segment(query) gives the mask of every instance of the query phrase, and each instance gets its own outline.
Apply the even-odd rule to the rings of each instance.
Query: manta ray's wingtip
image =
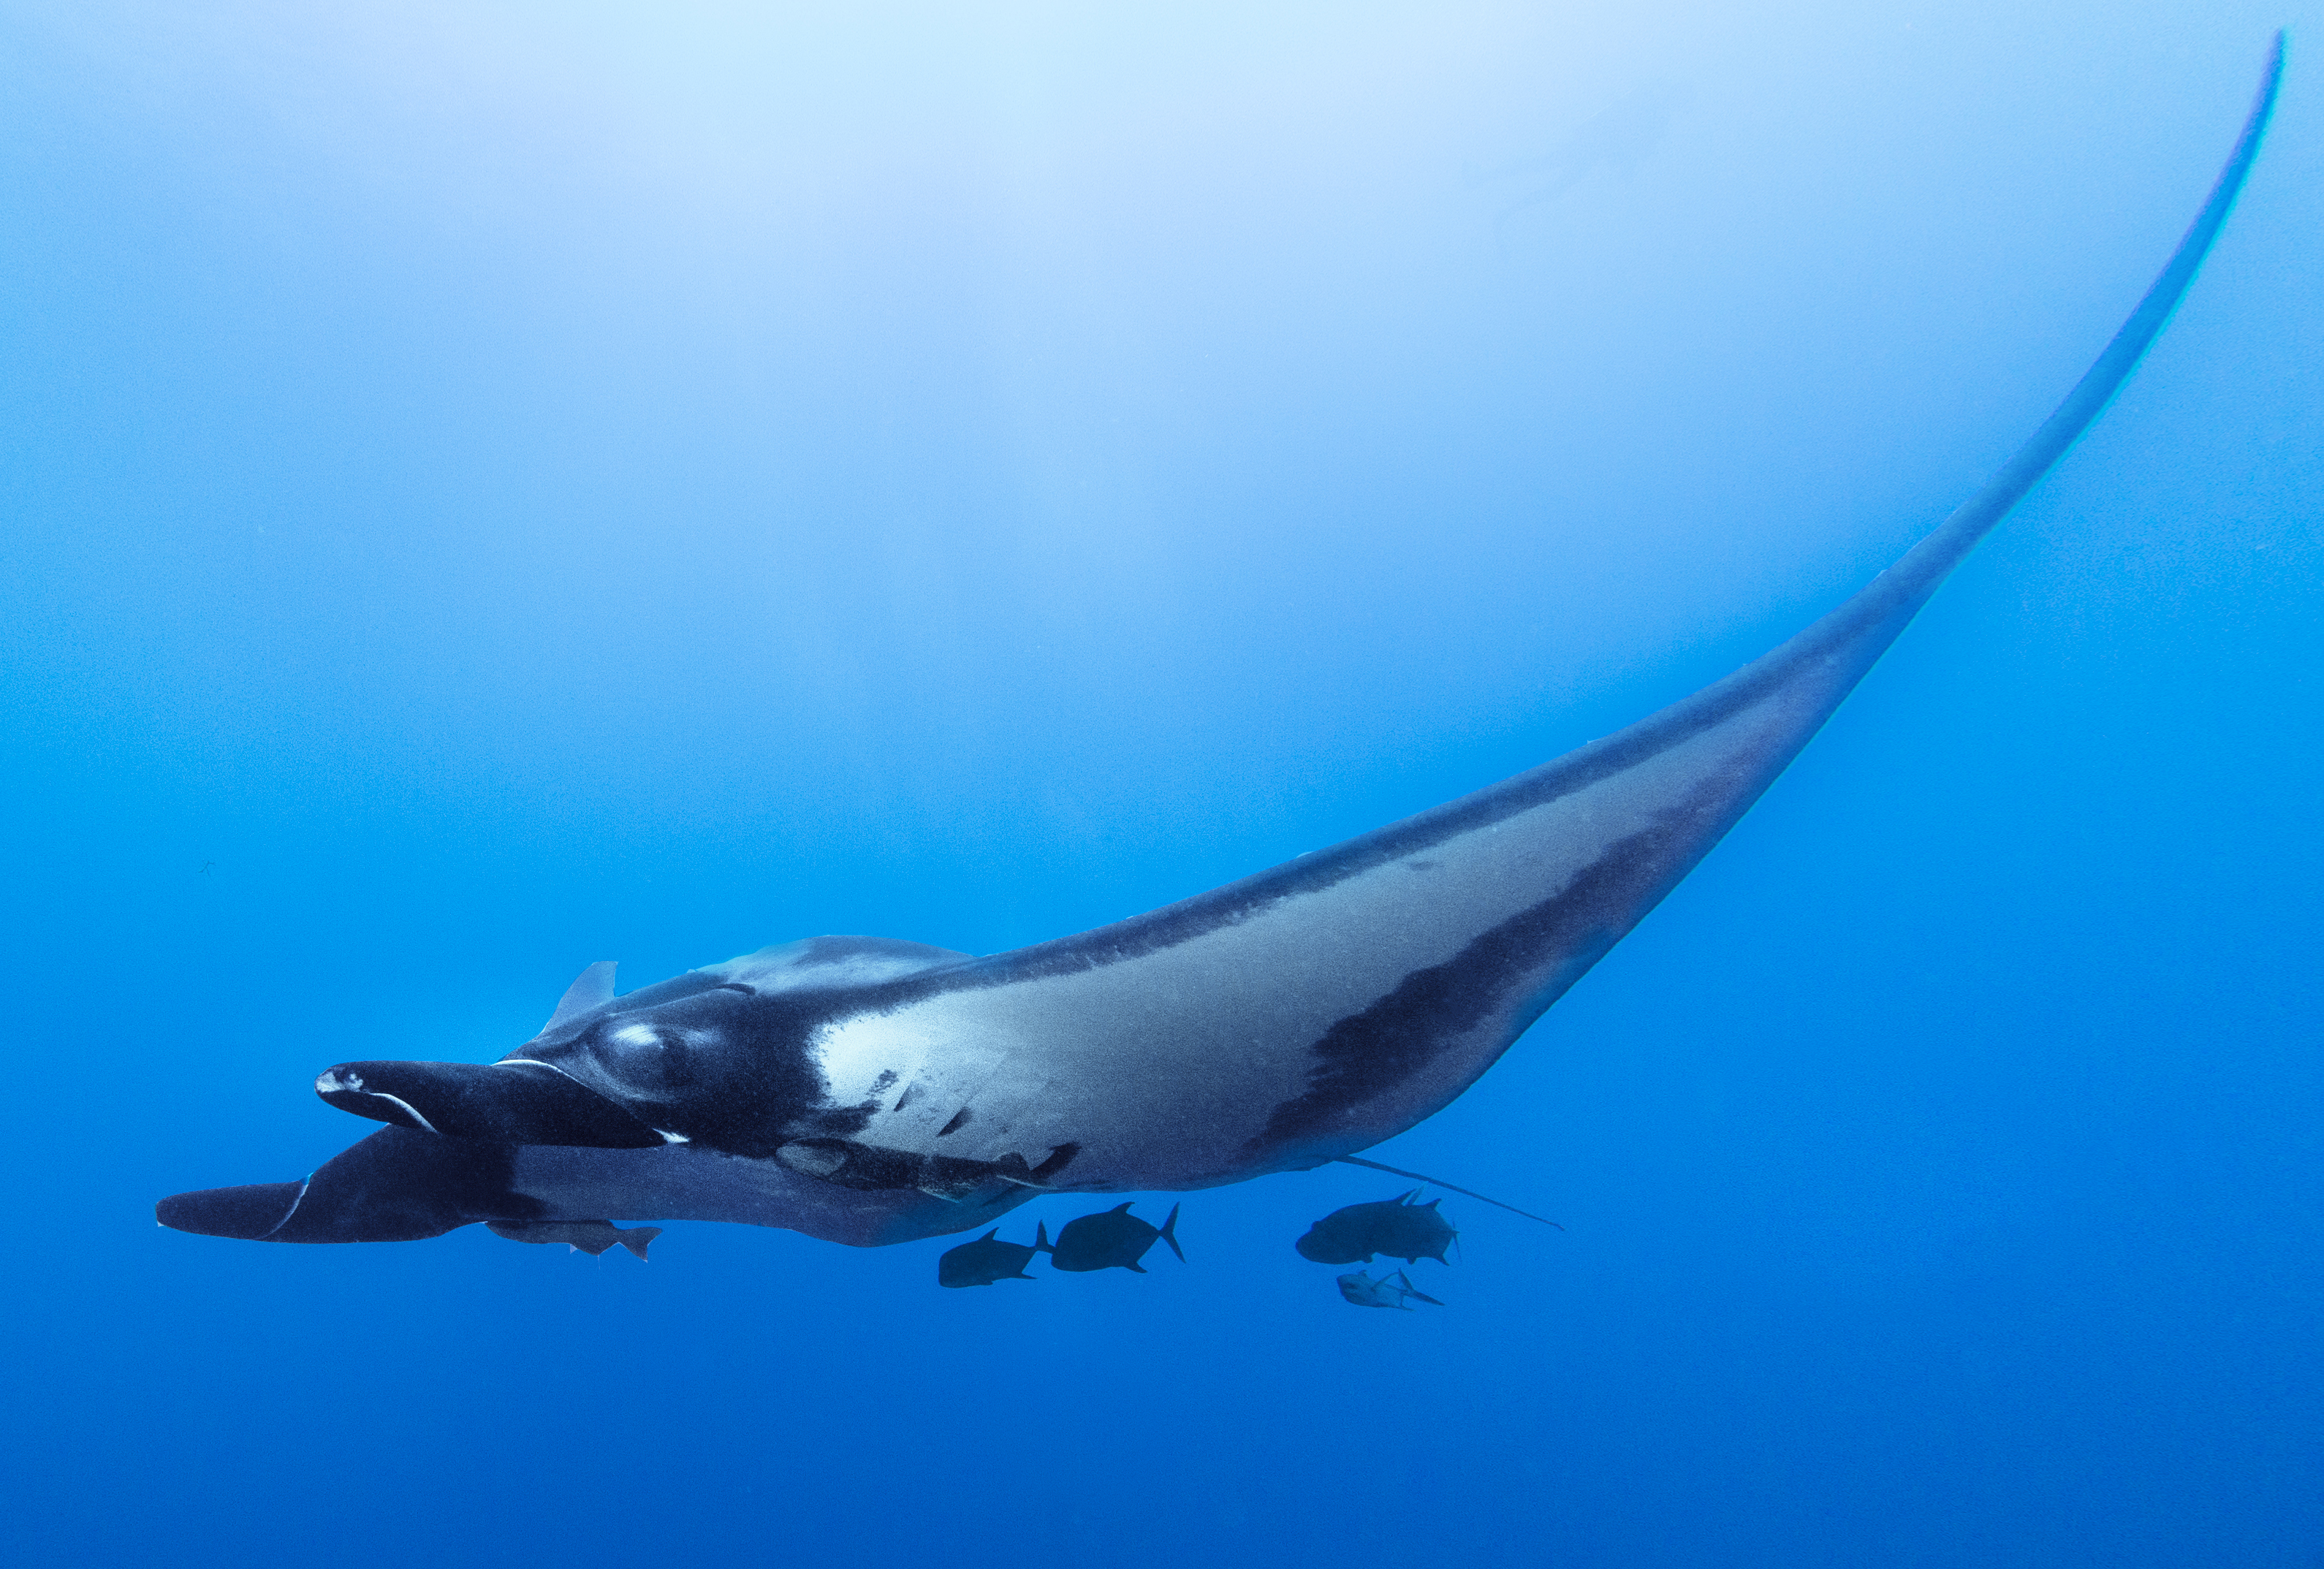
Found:
[[[2263,69],[2262,80],[2250,117],[2250,133],[2255,139],[2264,134],[2274,106],[2285,65],[2288,47],[2288,28],[2280,26],[2273,32]]]
[[[2157,276],[2108,344],[2042,426],[1991,475],[1982,488],[1887,572],[1903,595],[1923,600],[1981,539],[2050,472],[2107,408],[2175,314],[2230,216],[2258,156],[2278,100],[2285,61],[2286,32],[2278,28],[2271,42],[2256,94],[2237,137],[2203,205]]]

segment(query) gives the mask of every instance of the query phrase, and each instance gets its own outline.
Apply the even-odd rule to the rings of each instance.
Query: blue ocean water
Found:
[[[729,1562],[1729,1565],[2311,1565],[2324,1561],[2324,1063],[2319,1057],[2319,656],[2324,656],[2324,147],[2301,3],[1633,5],[987,5],[78,4],[0,16],[7,462],[0,470],[0,761],[14,1005],[2,1546],[14,1563],[298,1565]],[[1185,1265],[940,1292],[935,1241],[857,1251],[783,1232],[673,1222],[645,1267],[459,1232],[427,1243],[294,1249],[157,1230],[162,1194],[300,1177],[368,1130],[314,1099],[314,1073],[351,1058],[493,1059],[530,1035],[584,964],[615,957],[630,987],[794,937],[862,932],[992,953],[1146,910],[1473,789],[1642,715],[1765,650],[1870,577],[2006,457],[2107,341],[2202,199],[2282,23],[2292,54],[2271,144],[2181,316],[2095,432],[1966,567],[1730,839],[1465,1097],[1374,1155],[1557,1216],[1562,1233],[1452,1195],[1459,1261],[1413,1271],[1442,1311],[1359,1312],[1289,1244],[1315,1216],[1406,1185],[1341,1167],[1183,1196]],[[1005,1235],[1096,1206],[1043,1197]]]

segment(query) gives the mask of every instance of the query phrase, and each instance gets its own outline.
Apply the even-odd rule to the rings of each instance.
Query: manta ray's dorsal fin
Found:
[[[1566,1229],[1560,1223],[1522,1210],[1505,1203],[1425,1175],[1351,1156],[1333,1157],[1337,1162],[1373,1169],[1435,1186],[1494,1205],[1560,1230]]]
[[[540,1033],[545,1035],[582,1014],[601,1007],[613,999],[616,961],[600,961],[588,965],[567,990]]]

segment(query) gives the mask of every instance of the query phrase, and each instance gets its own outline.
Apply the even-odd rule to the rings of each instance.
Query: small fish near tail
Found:
[[[1411,1298],[1442,1307],[1447,1305],[1415,1288],[1404,1270],[1375,1279],[1363,1270],[1337,1277],[1337,1285],[1343,1300],[1357,1306],[1412,1312]]]
[[[618,1244],[641,1261],[647,1261],[647,1245],[662,1232],[659,1227],[620,1228],[604,1220],[563,1221],[493,1221],[486,1222],[487,1230],[506,1240],[532,1244],[566,1243],[571,1251],[599,1257]]]

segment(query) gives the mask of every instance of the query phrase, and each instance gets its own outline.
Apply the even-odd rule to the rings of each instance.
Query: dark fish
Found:
[[[1053,1266],[1059,1270],[1083,1273],[1116,1266],[1144,1274],[1140,1260],[1157,1239],[1167,1243],[1183,1263],[1185,1256],[1173,1232],[1180,1207],[1175,1204],[1160,1230],[1129,1214],[1130,1202],[1113,1209],[1076,1218],[1063,1227],[1051,1251]]]
[[[1445,1304],[1416,1289],[1404,1272],[1400,1270],[1374,1281],[1366,1272],[1360,1271],[1338,1277],[1337,1282],[1343,1299],[1355,1306],[1410,1311],[1407,1297],[1442,1306]]]
[[[496,1220],[485,1223],[493,1234],[516,1241],[537,1244],[563,1242],[576,1251],[597,1256],[618,1244],[643,1261],[647,1260],[649,1243],[661,1233],[661,1228],[650,1226],[622,1230],[604,1220],[526,1222]]]
[[[1403,1259],[1408,1263],[1426,1257],[1446,1263],[1445,1248],[1458,1233],[1438,1213],[1436,1199],[1425,1204],[1413,1204],[1419,1189],[1393,1199],[1346,1206],[1316,1222],[1295,1244],[1299,1253],[1313,1261],[1332,1264],[1370,1262],[1377,1254]]]
[[[959,1288],[990,1285],[1001,1279],[1019,1278],[1034,1279],[1023,1269],[1038,1252],[1052,1251],[1044,1223],[1037,1225],[1037,1242],[1028,1246],[996,1241],[997,1227],[982,1237],[947,1251],[937,1260],[937,1278],[940,1288]]]

